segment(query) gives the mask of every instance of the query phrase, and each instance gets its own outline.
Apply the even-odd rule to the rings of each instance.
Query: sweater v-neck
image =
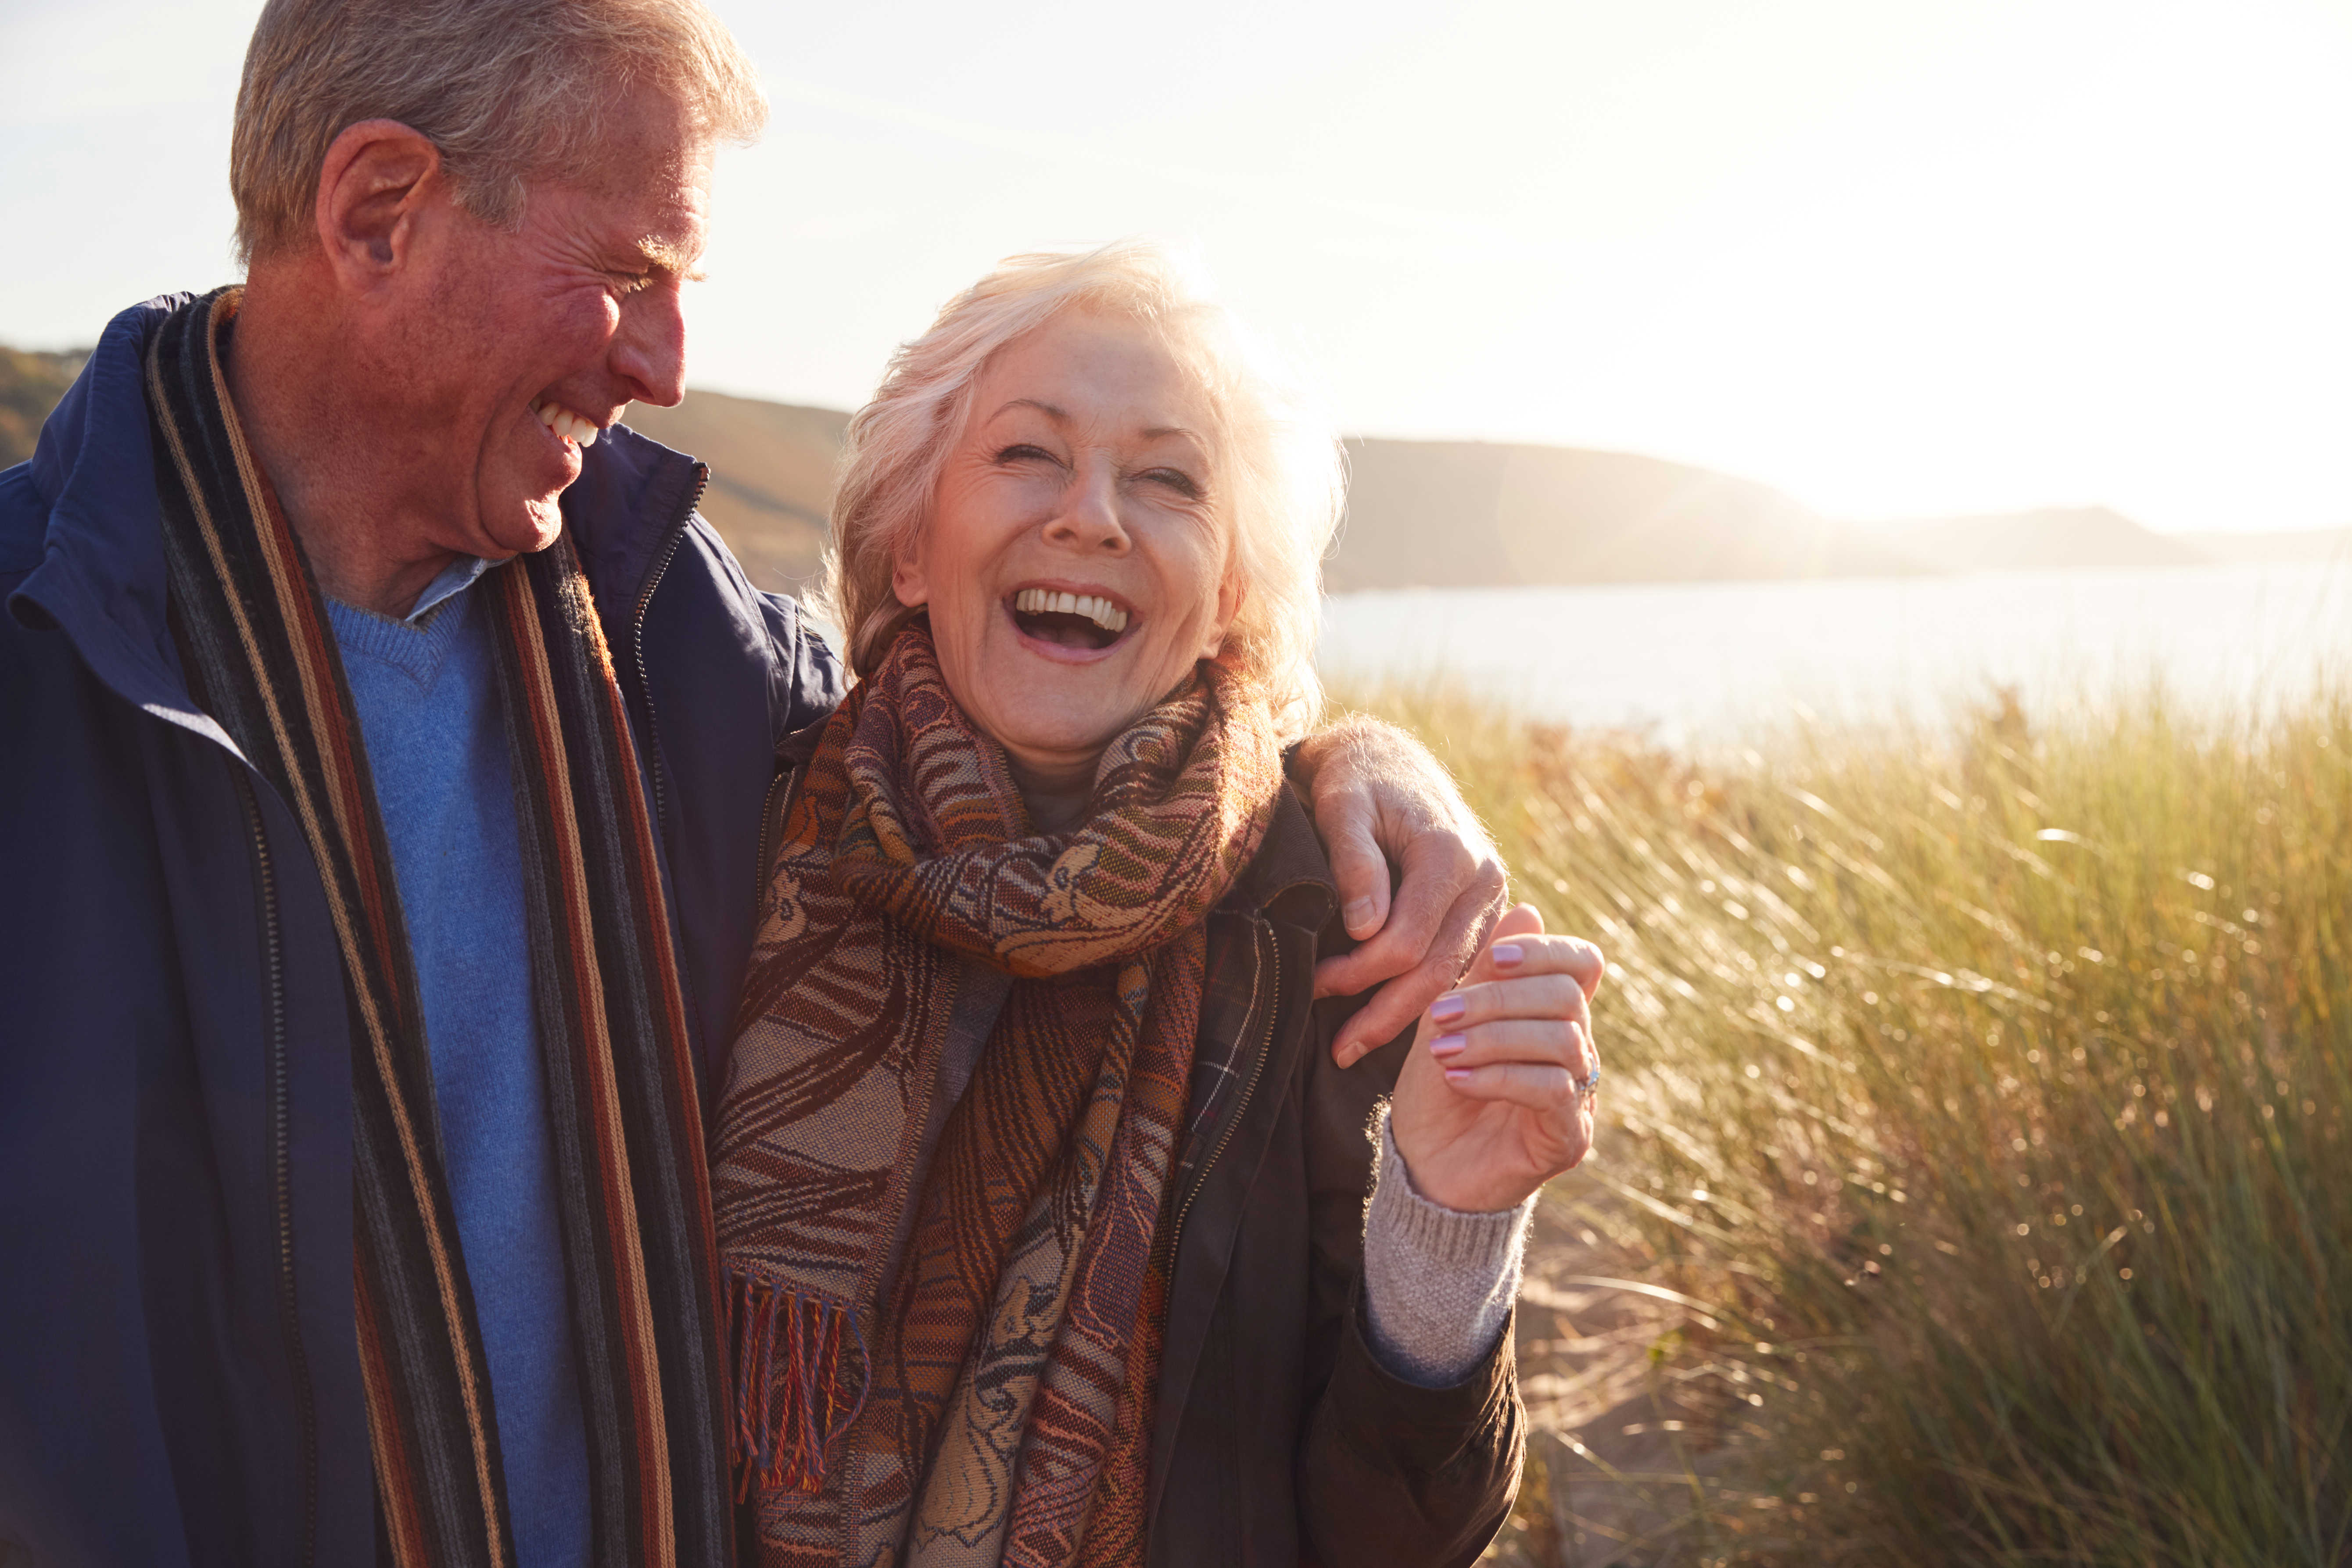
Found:
[[[331,599],[326,601],[331,627],[344,657],[362,657],[410,677],[422,691],[429,691],[465,624],[474,597],[466,591],[492,563],[477,558],[464,558],[446,568],[421,595],[408,616],[397,619]]]

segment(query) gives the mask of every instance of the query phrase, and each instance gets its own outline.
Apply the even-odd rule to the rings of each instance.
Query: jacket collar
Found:
[[[1338,908],[1338,892],[1328,862],[1306,806],[1286,780],[1279,794],[1264,841],[1225,900],[1226,907],[1237,906],[1303,927],[1311,933],[1320,932]]]
[[[583,474],[562,496],[561,507],[616,658],[625,645],[636,611],[699,500],[709,473],[704,465],[617,423],[583,455]]]
[[[8,611],[24,625],[63,630],[98,678],[134,706],[236,749],[189,695],[167,619],[167,577],[144,381],[146,346],[171,313],[197,297],[184,293],[158,297],[113,318],[84,368],[43,427],[30,467],[34,487],[48,507],[43,558],[7,599]],[[632,622],[635,604],[700,492],[702,465],[620,425],[583,454],[583,476],[562,496],[562,508],[612,642]]]

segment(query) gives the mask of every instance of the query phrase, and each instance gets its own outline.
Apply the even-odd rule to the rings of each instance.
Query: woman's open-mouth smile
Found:
[[[1064,662],[1089,662],[1104,657],[1126,639],[1136,616],[1127,602],[1097,588],[1042,583],[1021,587],[1006,596],[1002,604],[1024,644],[1043,656]]]

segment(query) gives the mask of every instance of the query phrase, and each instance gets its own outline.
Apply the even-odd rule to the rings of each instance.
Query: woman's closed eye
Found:
[[[1164,486],[1189,500],[1197,500],[1202,497],[1202,490],[1199,483],[1181,470],[1167,467],[1160,467],[1146,471],[1136,477]]]
[[[1004,466],[1025,462],[1043,462],[1059,465],[1059,460],[1052,454],[1034,444],[1021,443],[1005,446],[995,455],[995,462]]]

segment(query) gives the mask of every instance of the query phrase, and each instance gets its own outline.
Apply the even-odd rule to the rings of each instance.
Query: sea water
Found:
[[[2184,707],[2245,711],[2308,695],[2319,681],[2352,677],[2352,562],[1784,582],[1386,591],[1341,595],[1327,602],[1319,664],[1326,681],[1357,691],[1378,682],[1435,683],[1576,725],[1650,729],[1666,740],[1721,739],[1799,716],[1840,721],[1922,721],[2012,687],[2031,711],[2143,693],[2155,682]]]

